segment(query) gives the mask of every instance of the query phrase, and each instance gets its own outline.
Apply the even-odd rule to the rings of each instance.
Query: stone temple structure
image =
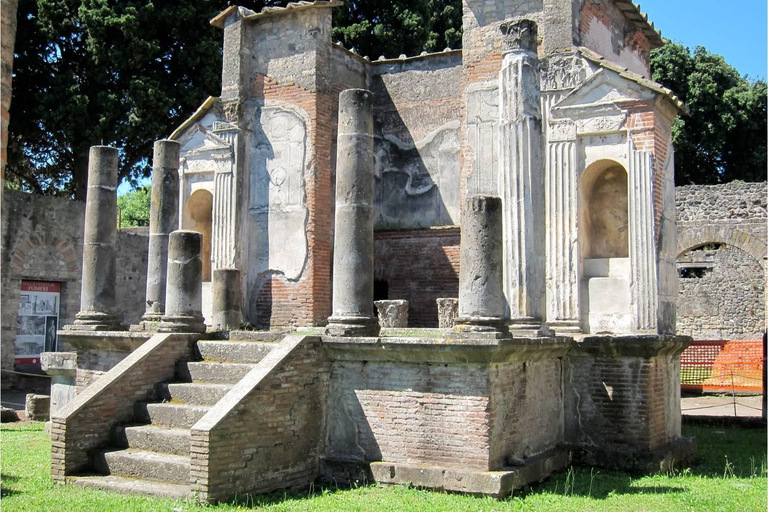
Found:
[[[224,58],[222,96],[210,99],[169,138],[179,143],[178,228],[162,248],[163,228],[150,226],[160,252],[168,257],[165,303],[157,330],[148,318],[130,336],[149,339],[52,415],[52,471],[55,481],[138,492],[192,495],[211,502],[319,481],[396,483],[502,497],[574,462],[634,470],[667,470],[689,461],[696,444],[680,434],[679,355],[690,338],[674,336],[677,288],[673,153],[670,126],[682,106],[672,93],[649,80],[649,50],[662,44],[660,36],[629,0],[464,0],[463,49],[375,62],[331,42],[331,17],[338,0],[295,3],[257,13],[232,5],[211,21],[223,30]],[[381,333],[374,316],[376,231],[397,230],[411,251],[400,256],[415,266],[433,256],[419,244],[425,230],[456,229],[462,239],[458,250],[440,261],[457,279],[436,284],[442,298],[457,298],[455,326],[425,337]],[[60,332],[73,338],[124,336],[87,325]],[[232,329],[237,321],[274,329],[308,328],[289,335]],[[175,203],[171,184],[152,208]],[[201,318],[225,330],[204,334]],[[146,281],[157,286],[157,263]]]

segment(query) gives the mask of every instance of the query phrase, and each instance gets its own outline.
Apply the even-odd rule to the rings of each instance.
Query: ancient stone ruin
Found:
[[[109,295],[99,301],[110,272],[86,279],[94,263],[85,256],[81,315],[60,336],[76,347],[138,343],[135,350],[52,414],[52,472],[56,482],[215,501],[320,482],[376,482],[503,497],[574,463],[643,471],[667,470],[690,461],[696,444],[680,434],[679,357],[689,338],[675,336],[676,258],[673,154],[669,127],[682,105],[671,92],[649,80],[649,50],[662,44],[659,35],[629,0],[464,0],[464,49],[374,62],[330,41],[333,1],[298,2],[256,13],[233,5],[211,21],[224,32],[224,59],[222,96],[208,99],[155,153],[155,180],[179,167],[178,185],[170,176],[154,189],[145,316],[131,331],[115,331]],[[431,314],[419,296],[397,296],[393,275],[378,271],[376,232],[393,231],[409,252],[388,257],[408,262],[396,280],[430,289]],[[408,300],[410,319],[434,318],[432,329],[380,331],[373,299]],[[426,240],[449,227],[460,232],[459,250],[435,259]],[[109,199],[94,200],[103,209],[88,210],[86,228],[115,222]],[[427,260],[431,276],[453,275],[453,281],[408,274]],[[273,329],[239,331],[240,324]],[[178,226],[171,225],[178,196]]]

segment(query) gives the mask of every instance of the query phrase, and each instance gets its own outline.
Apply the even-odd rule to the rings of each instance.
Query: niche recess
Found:
[[[205,282],[211,282],[211,246],[212,224],[213,196],[209,191],[201,189],[192,193],[188,199],[184,211],[184,216],[182,224],[183,229],[193,230],[202,234],[202,280]]]

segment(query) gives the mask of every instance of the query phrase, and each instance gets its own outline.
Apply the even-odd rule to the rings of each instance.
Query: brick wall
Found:
[[[58,411],[52,414],[52,453],[51,468],[53,480],[62,484],[66,477],[88,468],[91,462],[90,452],[107,444],[113,425],[129,420],[133,415],[135,402],[151,397],[156,383],[169,379],[174,375],[176,362],[191,357],[191,345],[196,339],[195,335],[174,334],[159,334],[154,336],[115,367],[97,385],[91,386]]]
[[[438,327],[436,299],[444,297],[458,297],[460,254],[460,230],[457,226],[420,230],[392,231],[378,231],[374,233],[375,243],[374,276],[375,280],[387,283],[388,299],[403,299],[409,301],[409,327]]]
[[[587,464],[631,468],[636,457],[676,441],[680,434],[679,387],[679,355],[686,343],[669,337],[652,339],[640,337],[631,338],[590,341],[579,346],[566,360],[564,370],[565,420],[565,439],[567,443],[580,449],[580,455]]]
[[[289,280],[279,275],[268,276],[263,280],[257,295],[258,318],[254,320],[259,328],[266,328],[273,326],[303,326],[323,324],[330,314],[332,219],[326,212],[332,211],[333,194],[331,188],[331,151],[335,146],[335,113],[338,107],[338,96],[306,90],[292,82],[280,83],[263,75],[257,75],[251,82],[251,93],[254,97],[268,101],[282,101],[299,107],[305,111],[309,118],[310,147],[312,152],[304,176],[308,217],[306,229],[308,255],[304,270],[298,281]]]
[[[488,424],[490,413],[490,374],[486,365],[454,365],[375,362],[336,362],[331,373],[328,445],[326,455],[330,458],[346,460],[377,461],[445,466],[451,464],[482,470],[492,469],[489,457],[490,435]]]
[[[266,493],[276,489],[308,486],[318,475],[318,462],[323,443],[328,379],[328,365],[318,337],[291,336],[286,338],[250,373],[231,391],[229,396],[238,395],[238,401],[227,400],[219,403],[193,427],[190,441],[191,449],[190,477],[193,488],[203,498],[213,501],[225,501],[244,494]]]
[[[511,455],[521,460],[553,448],[563,441],[563,402],[561,360],[554,358],[550,360],[522,362],[492,366],[490,370],[493,384],[489,414],[492,426],[491,439],[490,468],[499,468],[510,463],[507,458]]]

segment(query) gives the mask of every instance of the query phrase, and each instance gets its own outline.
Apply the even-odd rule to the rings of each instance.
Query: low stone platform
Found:
[[[554,472],[566,468],[569,463],[568,451],[556,449],[527,459],[523,466],[496,471],[483,471],[453,467],[449,468],[444,467],[377,462],[370,463],[372,479],[377,483],[383,484],[410,485],[431,490],[489,496],[499,499],[507,498],[513,491],[544,480]]]

